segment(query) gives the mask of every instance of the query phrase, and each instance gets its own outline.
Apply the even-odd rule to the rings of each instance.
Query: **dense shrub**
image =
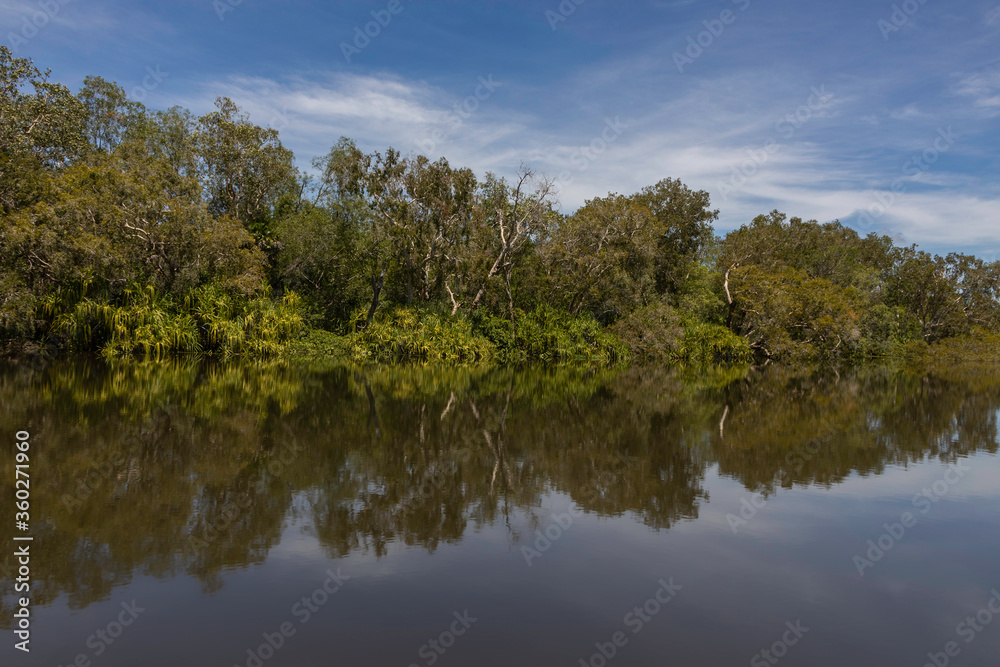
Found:
[[[682,361],[693,363],[748,363],[753,360],[753,352],[746,339],[735,334],[724,326],[696,321],[686,321],[684,328],[684,336],[679,357]]]
[[[685,329],[681,326],[681,320],[673,308],[664,304],[655,304],[638,309],[615,323],[611,329],[629,349],[633,359],[654,362],[673,362],[680,358]]]
[[[423,312],[410,308],[400,308],[377,316],[368,325],[350,336],[352,355],[357,359],[371,359],[381,361],[404,360],[438,360],[479,361],[492,358],[496,351],[495,346],[485,337],[474,332],[471,324],[466,319],[458,317],[453,318],[432,312]],[[358,329],[357,324],[365,319],[366,311],[362,309],[355,314],[352,329]]]
[[[207,285],[192,291],[180,305],[169,297],[161,295],[151,286],[134,286],[125,290],[121,298],[113,300],[85,296],[71,305],[62,306],[57,299],[50,299],[45,306],[54,322],[53,331],[67,346],[77,350],[98,351],[106,358],[132,357],[160,358],[173,355],[202,353],[223,356],[242,355],[262,357],[281,353],[302,327],[296,295],[292,292],[279,302],[271,300],[263,290],[256,296],[242,297],[234,295],[216,285]]]
[[[614,334],[602,328],[600,324],[589,315],[572,315],[543,304],[530,313],[516,312],[513,324],[507,323],[507,333],[503,335],[504,329],[493,317],[494,322],[485,325],[484,329],[501,351],[501,356],[508,361],[549,361],[553,362],[578,361],[609,363],[626,359],[629,354],[627,346]]]

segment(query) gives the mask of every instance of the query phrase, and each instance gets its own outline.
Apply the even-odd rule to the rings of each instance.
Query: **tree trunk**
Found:
[[[388,268],[384,266],[379,277],[376,281],[374,274],[372,278],[372,284],[373,294],[372,299],[364,324],[362,328],[365,329],[369,326],[379,304],[379,296],[384,283],[385,276]]]

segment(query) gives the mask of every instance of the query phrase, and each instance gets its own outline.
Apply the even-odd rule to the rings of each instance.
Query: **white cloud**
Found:
[[[446,157],[452,164],[512,176],[522,162],[552,178],[570,171],[571,180],[559,182],[561,208],[571,211],[590,198],[613,192],[630,193],[666,177],[677,177],[691,188],[708,190],[721,214],[718,229],[724,232],[774,208],[808,219],[846,219],[875,202],[872,188],[881,189],[900,175],[900,166],[912,153],[922,151],[946,120],[913,103],[873,113],[862,89],[842,83],[825,87],[830,99],[807,109],[814,87],[789,85],[777,92],[764,75],[700,81],[678,93],[650,95],[647,103],[604,101],[605,78],[569,77],[547,97],[565,101],[567,112],[553,116],[547,110],[530,113],[511,102],[532,94],[505,82],[459,123],[454,108],[476,90],[477,80],[458,81],[448,88],[386,74],[331,73],[312,78],[272,79],[242,76],[204,82],[200,97],[182,102],[197,112],[207,111],[215,94],[229,96],[259,123],[277,126],[304,166],[343,136],[353,137],[364,150],[382,150],[391,145],[403,151]],[[921,190],[900,196],[877,225],[919,244],[999,246],[1000,193],[988,191],[981,178],[947,172],[940,163],[918,177]],[[996,74],[966,76],[955,91],[977,97],[982,108],[989,108],[998,83]],[[754,167],[742,189],[727,189],[734,171],[747,164],[749,151],[758,156],[769,138],[782,147]],[[628,125],[613,141],[603,142],[607,120],[619,117]],[[873,144],[893,157],[866,159]],[[858,121],[864,112],[894,132]],[[636,76],[652,76],[649,69],[635,68]],[[949,157],[963,149],[961,145],[950,150]],[[588,157],[587,146],[597,149]]]
[[[80,32],[111,28],[119,23],[114,17],[107,14],[98,7],[85,7],[83,2],[70,2],[66,4],[57,0],[43,5],[36,0],[0,0],[0,23],[5,29],[3,34],[10,32],[24,36],[25,25],[29,25],[36,30],[29,29],[31,37],[48,27],[55,26]]]
[[[910,104],[902,108],[890,112],[890,117],[895,120],[904,120],[926,118],[930,117],[930,115],[921,111],[916,104]]]
[[[994,70],[965,76],[955,87],[956,94],[971,99],[973,105],[989,118],[1000,116],[1000,70]]]

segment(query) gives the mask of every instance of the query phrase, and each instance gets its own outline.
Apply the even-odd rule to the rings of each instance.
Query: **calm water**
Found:
[[[880,370],[857,373],[717,372],[699,375],[635,369],[629,371],[404,369],[298,371],[278,365],[121,364],[67,363],[38,370],[10,364],[0,368],[3,568],[0,663],[7,665],[235,666],[748,665],[997,665],[999,652],[1000,591],[1000,463],[997,456],[1000,373],[984,371],[941,379]],[[14,517],[14,433],[23,429],[31,433],[31,654],[14,650]]]

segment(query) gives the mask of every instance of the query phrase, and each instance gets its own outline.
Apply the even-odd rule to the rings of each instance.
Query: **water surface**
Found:
[[[22,428],[32,433],[32,630],[30,656],[13,649],[14,557],[6,546],[0,580],[3,665],[277,665],[791,665],[921,665],[946,658],[950,665],[993,665],[1000,648],[1000,621],[988,608],[1000,582],[1000,464],[996,455],[1000,375],[982,370],[941,379],[887,370],[856,372],[602,370],[304,369],[277,364],[120,364],[75,362],[34,369],[9,363],[0,370],[1,424],[8,444]],[[0,459],[4,545],[13,545],[13,448]]]

